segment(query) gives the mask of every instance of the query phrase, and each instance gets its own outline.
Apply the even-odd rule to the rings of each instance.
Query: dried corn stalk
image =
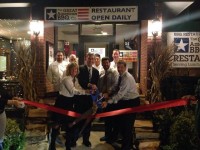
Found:
[[[36,87],[35,85],[34,76],[34,72],[36,60],[36,53],[38,41],[38,38],[36,37],[34,42],[30,44],[30,41],[18,41],[16,44],[15,51],[18,61],[19,65],[18,72],[18,79],[20,83],[23,88],[23,97],[26,99],[33,101],[37,101]]]
[[[154,48],[153,49],[152,48],[153,52],[151,56],[150,69],[150,77],[152,82],[150,92],[150,102],[153,103],[163,101],[164,98],[163,97],[161,91],[161,87],[160,85],[162,80],[167,77],[168,74],[170,73],[171,69],[172,58],[174,50],[174,44],[171,45],[167,47],[167,46],[165,47],[159,44],[155,44]]]

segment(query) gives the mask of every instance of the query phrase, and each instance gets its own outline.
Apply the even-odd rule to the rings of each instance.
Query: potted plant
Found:
[[[4,150],[23,150],[23,149],[25,142],[25,133],[19,128],[19,124],[14,120],[8,118],[7,120],[7,124],[5,133],[4,146]]]

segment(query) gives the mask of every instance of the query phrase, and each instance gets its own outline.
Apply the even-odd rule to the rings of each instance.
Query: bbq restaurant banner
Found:
[[[177,68],[200,68],[200,32],[169,32],[168,35],[168,45],[172,44],[174,41],[175,46],[173,59],[172,66],[172,67]]]
[[[138,7],[136,6],[126,6],[120,7],[122,6],[118,7],[46,7],[45,10],[45,20],[50,21],[70,22],[99,22],[97,21],[104,22],[121,22],[138,21]]]

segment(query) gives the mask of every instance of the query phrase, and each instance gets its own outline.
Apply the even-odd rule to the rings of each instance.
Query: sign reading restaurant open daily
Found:
[[[128,6],[120,7],[122,6],[118,7],[46,7],[45,10],[45,20],[52,21],[71,22],[94,22],[98,21],[105,22],[121,22],[138,21],[138,7],[136,6]]]
[[[177,68],[200,68],[200,32],[169,32],[168,35],[168,45],[170,45],[173,41],[175,45],[173,60],[172,65],[172,67]]]

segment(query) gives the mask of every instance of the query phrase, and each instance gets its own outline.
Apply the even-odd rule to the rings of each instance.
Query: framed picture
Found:
[[[0,54],[0,64],[1,64],[0,68],[0,72],[3,72],[7,70],[7,57],[5,56],[1,56]]]
[[[64,40],[59,40],[58,43],[58,49],[59,51],[63,51],[64,49]]]
[[[53,62],[54,62],[55,57],[54,56],[54,44],[51,43],[47,41],[46,44],[46,67],[47,69],[49,65]]]

